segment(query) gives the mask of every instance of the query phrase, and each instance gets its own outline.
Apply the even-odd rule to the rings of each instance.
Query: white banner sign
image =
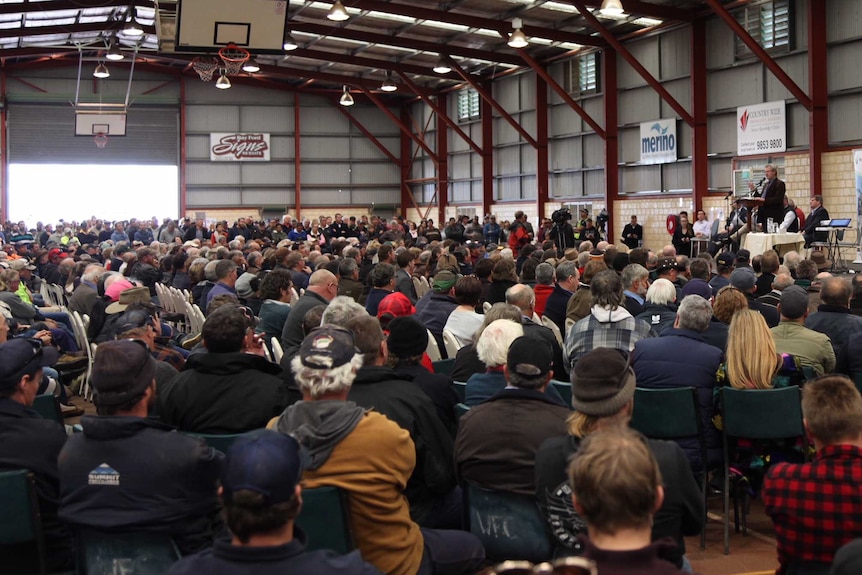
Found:
[[[270,161],[270,133],[210,133],[210,155],[211,161]]]
[[[786,119],[785,104],[783,100],[737,108],[737,154],[740,156],[779,153],[786,151]]]
[[[676,118],[640,123],[641,150],[640,161],[643,164],[653,164],[673,162],[678,158],[676,130]]]

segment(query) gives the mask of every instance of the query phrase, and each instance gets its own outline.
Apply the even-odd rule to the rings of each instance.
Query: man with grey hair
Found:
[[[521,321],[525,336],[538,340],[543,340],[551,346],[553,355],[553,369],[560,379],[567,379],[568,371],[562,355],[562,349],[553,332],[543,325],[537,324],[534,320],[536,298],[532,288],[523,284],[516,284],[508,289],[505,294],[506,302],[519,308],[522,316]]]
[[[351,320],[356,317],[368,316],[368,314],[364,307],[355,302],[353,299],[346,296],[337,296],[328,305],[322,315],[320,325],[329,324],[344,327]]]
[[[215,266],[216,283],[206,296],[205,304],[207,308],[211,301],[216,297],[223,294],[230,294],[236,296],[236,291],[235,287],[238,277],[238,266],[231,259],[224,259],[222,260],[217,260]]]
[[[618,349],[628,353],[633,349],[638,340],[656,335],[647,323],[634,317],[623,307],[624,293],[622,282],[619,275],[614,270],[604,270],[595,275],[590,283],[591,301],[592,306],[589,315],[574,324],[565,339],[565,353],[571,371],[575,364],[582,356],[596,348],[601,347]]]
[[[722,351],[704,341],[702,335],[709,326],[712,316],[712,307],[709,301],[697,295],[688,295],[682,300],[672,328],[664,330],[660,337],[640,340],[635,345],[631,360],[639,387],[659,389],[694,387],[697,392],[707,449],[707,466],[721,462],[722,452],[721,436],[712,423],[712,419],[715,414],[714,389],[716,385],[715,375],[722,360]],[[697,439],[691,438],[677,441],[686,453],[695,472],[705,469]]]
[[[349,398],[366,354],[356,352],[363,345],[354,339],[355,331],[324,324],[310,333],[303,342],[291,364],[297,382],[303,394],[303,401],[290,406],[269,427],[294,437],[307,449],[310,459],[302,478],[305,488],[336,487],[345,491],[350,503],[350,520],[357,546],[363,558],[384,573],[435,573],[433,565],[441,563],[451,568],[453,573],[470,572],[478,569],[484,556],[481,544],[475,536],[461,531],[440,531],[420,528],[412,518],[408,503],[409,487],[405,489],[417,463],[417,448],[409,431],[398,424],[382,410],[367,408]],[[360,331],[360,338],[370,339],[365,325]],[[412,385],[405,384],[406,392],[411,392]]]
[[[836,356],[849,339],[851,335],[862,332],[862,317],[850,314],[850,302],[852,295],[852,288],[850,282],[840,277],[829,277],[824,280],[820,292],[820,298],[821,302],[816,312],[808,316],[804,323],[805,327],[827,335],[831,341]]]
[[[526,335],[516,338],[509,346],[503,371],[507,383],[504,389],[483,403],[473,408],[461,418],[455,445],[455,459],[460,478],[483,488],[535,496],[535,456],[545,439],[566,434],[566,421],[570,414],[568,407],[553,400],[544,393],[554,375],[552,368],[553,353],[551,347]]]
[[[561,334],[565,334],[565,327],[566,311],[569,300],[578,288],[580,276],[577,261],[565,260],[557,265],[555,272],[556,282],[553,292],[549,295],[545,305],[544,315],[553,321],[558,326]]]
[[[548,297],[553,293],[555,285],[554,279],[555,271],[552,265],[546,262],[538,264],[535,271],[536,275],[536,284],[534,289],[536,302],[535,309],[536,313],[541,317],[543,317]]]
[[[96,264],[90,264],[85,267],[80,283],[71,296],[68,307],[72,311],[76,311],[83,316],[85,314],[92,317],[94,308],[99,298],[97,284],[106,270],[103,266]]]
[[[338,295],[349,297],[358,303],[362,303],[363,286],[359,279],[359,266],[355,258],[346,257],[339,262],[338,273],[340,277]]]
[[[644,311],[645,298],[649,285],[649,271],[644,267],[638,264],[629,264],[622,270],[621,279],[624,288],[625,300],[625,308],[634,316],[636,316]]]
[[[758,300],[767,305],[777,307],[779,303],[783,290],[793,285],[794,284],[794,280],[789,273],[778,273],[773,280],[771,286],[772,288],[770,292],[759,297]]]
[[[677,288],[668,279],[660,278],[651,284],[646,293],[646,302],[643,312],[636,317],[649,324],[653,331],[659,335],[666,329],[673,325],[677,311]]]

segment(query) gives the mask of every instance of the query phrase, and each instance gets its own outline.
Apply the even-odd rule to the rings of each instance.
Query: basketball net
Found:
[[[250,51],[239,47],[232,43],[230,43],[219,50],[218,54],[224,64],[225,72],[228,75],[238,75],[242,69],[243,64],[250,59]]]
[[[94,141],[96,145],[99,149],[104,149],[108,142],[108,135],[102,132],[95,134]]]

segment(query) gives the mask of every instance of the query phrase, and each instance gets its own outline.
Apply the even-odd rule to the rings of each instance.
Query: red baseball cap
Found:
[[[409,316],[415,314],[415,308],[408,297],[399,292],[394,292],[384,297],[379,304],[377,317],[380,318],[383,314],[388,313],[395,317]]]

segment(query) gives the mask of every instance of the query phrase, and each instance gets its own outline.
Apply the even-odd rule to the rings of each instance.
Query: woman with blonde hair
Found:
[[[729,385],[738,389],[768,389],[773,387],[773,380],[782,366],[782,357],[777,353],[772,335],[766,322],[759,312],[745,308],[735,313],[730,324],[726,356],[726,374]]]

